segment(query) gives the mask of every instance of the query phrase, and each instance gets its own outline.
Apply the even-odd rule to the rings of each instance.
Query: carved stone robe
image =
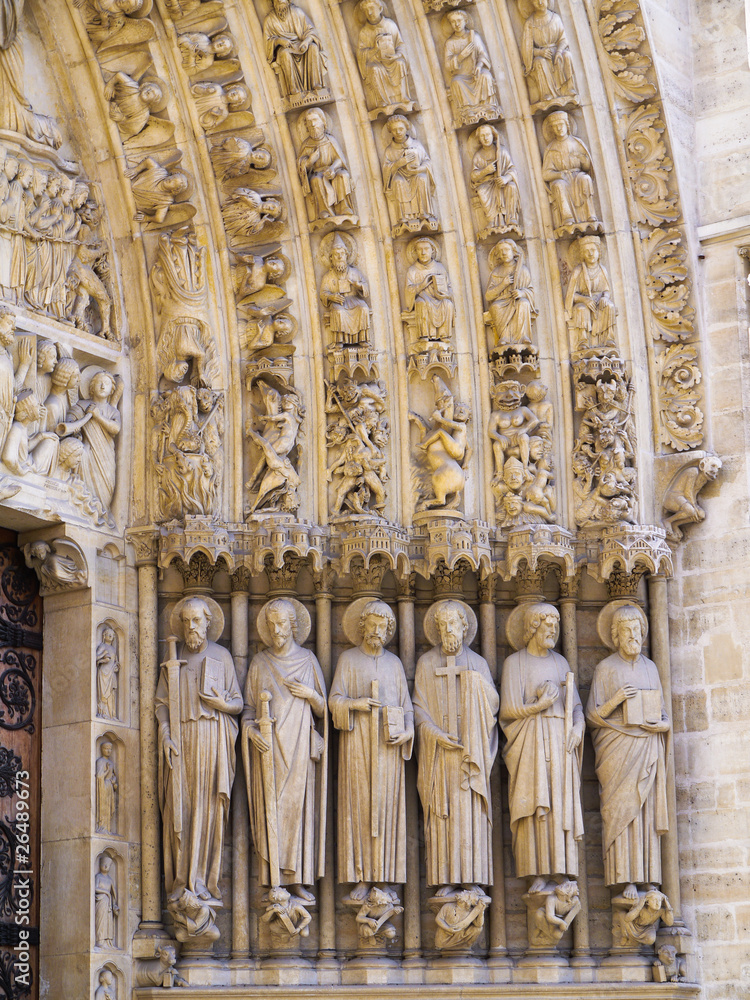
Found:
[[[482,37],[475,31],[470,29],[463,36],[452,36],[446,41],[444,49],[444,61],[450,80],[450,94],[458,109],[481,107],[488,105],[497,105],[497,93],[490,67],[489,55]]]
[[[600,787],[605,882],[608,886],[623,883],[661,883],[660,837],[668,830],[666,786],[667,734],[647,732],[639,726],[624,724],[624,705],[620,704],[604,719],[598,711],[626,682],[641,690],[662,690],[657,666],[642,654],[633,666],[615,653],[599,663],[595,669],[586,712],[596,753],[596,769]],[[662,696],[661,718],[665,722],[668,718]]]
[[[272,741],[276,803],[267,802],[264,788],[262,756],[247,739],[243,739],[243,755],[249,791],[251,832],[261,863],[261,884],[270,885],[268,834],[266,812],[269,807],[276,809],[279,865],[282,885],[304,884],[311,885],[324,874],[327,764],[327,714],[324,707],[319,732],[310,702],[292,695],[287,686],[287,681],[297,681],[312,688],[322,697],[325,706],[326,692],[325,683],[317,658],[308,650],[296,645],[287,656],[281,657],[268,648],[256,654],[251,661],[245,685],[243,727],[259,718],[261,713],[261,691],[271,692],[270,715],[274,719]]]
[[[436,213],[433,204],[434,181],[430,159],[425,149],[419,141],[408,136],[402,145],[393,141],[385,148],[383,168],[384,192],[393,200],[395,212],[399,221],[422,218],[434,217]]]
[[[221,899],[218,883],[220,877],[223,842],[235,769],[235,743],[238,731],[236,716],[242,711],[242,699],[231,654],[216,643],[208,641],[201,650],[191,651],[183,643],[178,657],[188,662],[179,671],[180,729],[182,750],[170,770],[161,751],[159,755],[159,786],[161,790],[165,881],[168,894],[175,895],[185,888],[198,895],[205,887],[214,899]],[[223,668],[222,687],[229,692],[230,712],[220,711],[206,704],[200,696],[203,660],[207,657],[219,661]],[[160,723],[169,721],[169,688],[166,668],[162,668],[156,692],[156,715]],[[182,784],[182,803],[181,832],[176,832],[171,785],[178,777]]]
[[[518,225],[520,212],[520,199],[516,173],[510,154],[502,144],[498,143],[488,148],[480,147],[473,156],[470,180],[478,198],[488,226],[495,227]],[[493,173],[484,176],[484,172],[490,165],[494,168]]]
[[[323,76],[326,64],[321,48],[319,38],[311,21],[299,7],[290,3],[286,16],[282,19],[273,9],[265,19],[263,29],[267,59],[277,69],[283,94],[287,96],[319,90],[324,87]],[[304,53],[299,46],[304,40],[308,46]]]
[[[369,105],[372,109],[392,107],[411,103],[407,74],[407,64],[404,44],[399,29],[394,21],[383,16],[377,24],[366,23],[361,29],[358,37],[357,58]]]
[[[509,774],[510,825],[517,876],[566,874],[574,877],[578,871],[578,842],[584,836],[580,792],[580,773],[582,758],[582,744],[570,755],[565,748],[565,680],[569,669],[566,659],[552,650],[546,657],[536,657],[523,648],[506,659],[502,669],[500,722],[507,740],[503,754]],[[530,715],[527,706],[537,700],[537,691],[547,680],[560,687],[557,699],[549,709]],[[585,724],[579,694],[573,687],[573,726],[582,737]]]
[[[364,275],[356,267],[349,265],[343,272],[331,267],[324,276],[320,288],[320,298],[324,305],[329,310],[331,334],[339,334],[343,343],[354,344],[366,341],[369,328],[369,310],[365,297],[369,295],[369,285]],[[344,295],[343,304],[331,300],[332,295]]]
[[[401,745],[388,746],[382,708],[379,712],[379,731],[377,765],[380,789],[377,838],[372,837],[371,780],[372,768],[371,713],[351,710],[351,700],[371,697],[372,681],[379,681],[378,699],[384,707],[402,709],[404,729],[413,733],[413,710],[403,667],[398,657],[384,650],[376,659],[357,647],[343,652],[339,658],[329,700],[334,726],[340,730],[338,784],[338,877],[341,882],[371,882],[404,883],[406,879],[406,820],[404,764],[412,755],[413,737]]]
[[[464,646],[456,656],[456,666],[464,668],[457,679],[436,675],[436,671],[445,669],[447,661],[441,647],[435,647],[420,657],[416,666],[413,702],[419,741],[418,789],[424,812],[427,885],[492,884],[492,821],[490,775],[498,745],[496,722],[499,699],[486,662],[481,656]],[[458,720],[457,733],[463,749],[445,749],[437,744],[437,732],[448,732],[449,724],[449,684],[455,685]]]
[[[532,343],[532,319],[536,312],[534,295],[530,271],[520,260],[505,264],[500,264],[491,272],[486,293],[491,321],[496,333],[499,344],[519,345]]]
[[[521,54],[528,79],[530,104],[549,102],[558,97],[575,96],[572,61],[566,39],[562,20],[556,12],[548,11],[542,17],[531,16],[525,21],[521,46]],[[559,54],[559,62],[555,62],[555,54]]]
[[[571,276],[566,295],[565,308],[571,319],[571,325],[578,339],[578,343],[573,346],[579,349],[586,348],[612,347],[616,346],[615,333],[616,309],[611,297],[610,283],[604,267],[597,262],[591,266],[583,262],[576,266]],[[592,313],[588,307],[588,302],[593,302],[595,308]],[[585,301],[575,300],[582,297]]]
[[[448,341],[452,337],[455,309],[449,277],[446,268],[438,261],[433,260],[425,264],[417,261],[409,267],[406,274],[405,295],[407,308],[414,310],[418,334],[422,339]],[[427,287],[420,288],[427,278]]]
[[[542,168],[543,177],[548,187],[552,208],[553,220],[556,228],[582,222],[595,221],[596,215],[593,200],[594,187],[591,175],[592,164],[588,151],[582,141],[571,135],[553,139],[545,149]]]

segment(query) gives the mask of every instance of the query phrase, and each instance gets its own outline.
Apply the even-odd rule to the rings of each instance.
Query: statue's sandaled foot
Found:
[[[315,896],[301,884],[296,884],[289,887],[289,890],[292,894],[297,896],[305,902],[315,903]]]
[[[449,896],[453,895],[457,891],[456,886],[452,885],[446,885],[441,887],[436,891],[435,895],[436,897]]]
[[[360,882],[350,891],[349,896],[350,900],[364,901],[369,891],[369,885],[365,882]]]
[[[622,894],[625,899],[635,900],[638,898],[638,894],[636,886],[634,883],[629,883],[624,889]]]
[[[546,878],[539,876],[534,879],[528,890],[529,894],[541,893],[546,889],[547,883]]]

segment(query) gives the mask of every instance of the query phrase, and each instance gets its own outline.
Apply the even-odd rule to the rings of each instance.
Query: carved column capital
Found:
[[[326,562],[320,570],[316,570],[313,575],[313,583],[317,597],[330,597],[333,590],[336,574],[330,562]]]
[[[193,555],[188,563],[179,557],[175,562],[175,566],[183,578],[184,591],[209,592],[212,588],[214,576],[218,568],[218,563],[212,563],[204,552],[198,552]]]
[[[265,569],[269,582],[269,597],[283,595],[294,595],[296,591],[297,578],[305,562],[300,556],[288,552],[283,555],[283,562],[281,566],[276,566],[272,556],[267,556],[264,562]]]
[[[251,585],[252,575],[250,568],[244,565],[239,565],[232,573],[230,578],[231,582],[231,593],[249,593]]]
[[[516,597],[518,601],[543,600],[543,592],[545,579],[551,565],[539,561],[535,570],[530,569],[528,562],[524,559],[519,564],[516,570],[514,578],[516,582],[517,592]]]
[[[478,594],[480,603],[485,604],[493,604],[495,600],[497,587],[497,576],[493,573],[486,573],[480,578],[478,586]]]
[[[459,559],[450,570],[442,558],[438,563],[433,573],[432,578],[436,599],[445,598],[454,596],[463,598],[463,582],[466,574],[472,568],[467,559]]]
[[[354,593],[360,596],[380,596],[383,578],[389,568],[388,561],[382,557],[373,556],[366,565],[361,557],[354,558],[350,565],[350,573],[352,577]]]
[[[646,567],[638,565],[628,574],[619,562],[612,571],[606,582],[610,600],[620,598],[636,598],[639,583],[647,571]]]
[[[128,529],[126,536],[133,546],[135,551],[135,563],[137,567],[156,564],[158,556],[158,530],[152,527]]]
[[[565,567],[558,565],[555,569],[559,582],[559,596],[560,600],[568,600],[577,601],[579,597],[580,584],[582,573],[582,567],[579,566],[572,575],[567,575]]]
[[[416,591],[416,582],[417,572],[410,572],[396,578],[397,588],[397,599],[399,602],[404,601],[414,602]]]

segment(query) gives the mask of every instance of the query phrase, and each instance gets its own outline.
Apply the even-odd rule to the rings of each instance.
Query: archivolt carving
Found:
[[[684,451],[698,446],[702,439],[703,414],[699,406],[700,396],[698,389],[702,377],[698,363],[698,351],[695,345],[672,344],[662,353],[657,356],[657,367],[659,380],[660,435],[663,443],[671,446],[677,451]]]

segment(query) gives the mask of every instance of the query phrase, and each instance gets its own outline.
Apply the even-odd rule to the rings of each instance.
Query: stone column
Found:
[[[318,958],[319,982],[324,984],[337,982],[330,971],[338,968],[336,953],[335,869],[333,790],[329,779],[326,807],[325,873],[319,884],[319,945]],[[316,592],[316,651],[328,692],[332,682],[332,640],[331,627],[332,593],[334,574],[329,564],[314,574],[314,584]]]
[[[672,720],[671,666],[670,661],[667,580],[664,575],[653,575],[648,578],[650,613],[650,647],[652,657],[657,666],[662,687],[664,700]],[[674,910],[675,925],[682,925],[679,868],[679,854],[677,826],[674,752],[667,758],[667,797],[669,830],[661,839],[662,869],[662,891],[666,893]]]
[[[415,754],[405,767],[407,845],[406,852],[407,881],[404,887],[404,965],[405,969],[424,966],[424,961],[421,956],[421,910],[420,887],[419,817]],[[413,686],[416,658],[415,613],[414,601],[415,597],[416,574],[412,573],[399,581],[398,604],[398,631],[399,653],[409,685]],[[408,983],[409,975],[407,970],[406,977]]]
[[[579,845],[578,856],[579,866],[578,881],[581,909],[573,924],[573,947],[570,964],[575,967],[594,967],[596,963],[590,953],[589,909],[585,828],[584,824],[584,838]],[[577,627],[576,614],[580,576],[580,571],[572,577],[560,577],[560,604],[562,651],[575,677],[576,687],[579,683],[579,670],[577,650]]]
[[[481,654],[487,662],[493,679],[497,682],[497,635],[495,593],[495,576],[490,573],[481,578],[478,591],[480,604],[479,609],[479,625]]]
[[[157,539],[154,531],[144,531],[130,536],[135,546],[138,578],[139,641],[140,790],[141,808],[141,886],[142,912],[139,934],[144,935],[161,930],[161,864],[159,834],[160,819],[157,789],[158,779],[158,752],[157,725],[154,713],[154,699],[159,672],[158,640]]]
[[[250,956],[249,891],[250,857],[250,840],[247,790],[240,744],[238,744],[238,757],[232,799],[232,959],[247,960]],[[240,688],[243,692],[248,666],[248,649],[249,633],[248,602],[251,574],[247,567],[239,566],[231,576],[231,649]]]

